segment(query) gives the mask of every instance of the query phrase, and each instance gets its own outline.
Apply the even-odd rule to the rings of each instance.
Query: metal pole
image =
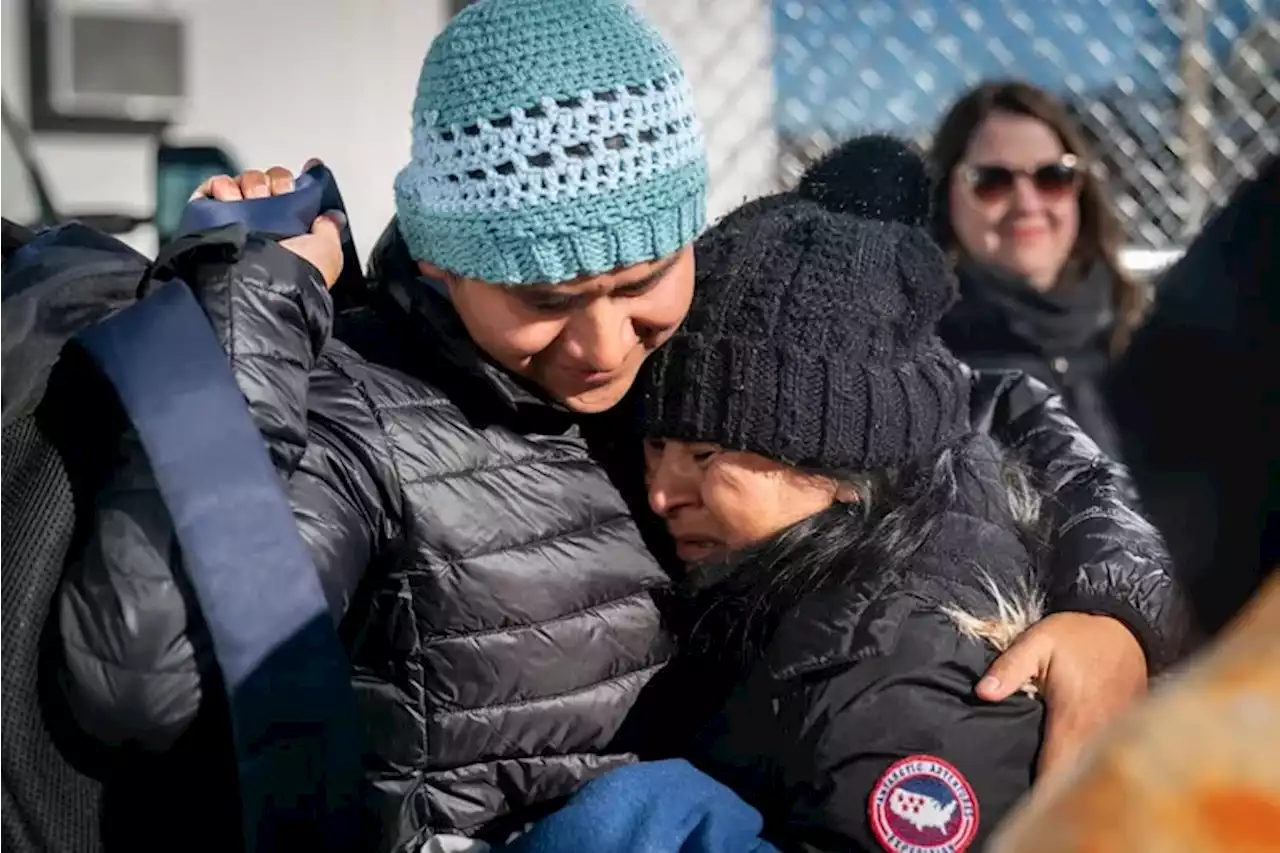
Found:
[[[1179,67],[1182,84],[1182,96],[1179,108],[1180,136],[1184,146],[1182,169],[1182,189],[1186,207],[1184,222],[1184,236],[1188,237],[1197,234],[1209,207],[1208,182],[1213,179],[1212,147],[1209,135],[1209,125],[1212,120],[1211,94],[1207,52],[1205,44],[1206,6],[1214,0],[1181,0],[1182,36],[1179,55]]]

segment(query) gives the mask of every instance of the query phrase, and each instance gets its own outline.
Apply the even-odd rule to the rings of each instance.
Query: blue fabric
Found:
[[[308,233],[314,220],[324,211],[343,208],[341,197],[331,172],[322,166],[315,166],[309,171],[298,176],[292,193],[260,199],[249,199],[236,202],[224,202],[209,198],[194,199],[185,209],[175,235],[182,236],[233,223],[248,224],[253,231],[279,238],[286,238]]]
[[[758,837],[763,826],[761,815],[732,791],[683,760],[678,759],[625,766],[593,781],[572,797],[564,808],[535,825],[529,832],[500,849],[500,853],[655,853],[777,853],[776,848]]]
[[[309,233],[313,223],[320,214],[332,211],[345,212],[345,206],[336,179],[327,167],[317,164],[296,178],[294,191],[283,195],[232,202],[224,202],[209,198],[194,199],[185,209],[175,234],[175,239],[231,224],[244,224],[251,232],[277,239],[284,239]],[[344,226],[342,233],[344,263],[341,277],[332,290],[336,292],[361,286],[361,268],[358,253],[348,228]]]
[[[83,331],[77,338],[113,386],[141,440],[180,543],[186,571],[209,634],[226,690],[237,758],[246,850],[354,850],[360,835],[360,787],[362,783],[360,728],[347,664],[313,564],[298,531],[287,497],[213,330],[186,284],[173,280],[120,314]]]

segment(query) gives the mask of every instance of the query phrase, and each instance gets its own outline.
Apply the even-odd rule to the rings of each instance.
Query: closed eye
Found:
[[[653,288],[655,284],[663,280],[668,271],[672,269],[678,259],[678,256],[672,256],[657,269],[652,271],[642,280],[617,287],[612,291],[612,295],[624,297],[632,297],[641,295]]]
[[[658,279],[652,276],[640,281],[619,287],[613,290],[612,295],[625,298],[635,297],[642,295],[651,289]]]
[[[534,290],[520,291],[520,299],[525,305],[534,310],[545,313],[558,313],[566,311],[573,307],[579,297],[572,294],[563,294],[551,292],[541,292]]]

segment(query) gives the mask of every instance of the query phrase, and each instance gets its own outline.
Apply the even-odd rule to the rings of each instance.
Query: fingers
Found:
[[[275,166],[267,170],[266,177],[269,184],[271,195],[282,195],[292,192],[296,186],[293,174],[286,168],[279,166]]]
[[[239,180],[242,194],[245,199],[259,199],[271,197],[271,184],[265,172],[258,170],[248,170],[242,173]]]
[[[224,202],[233,202],[248,199],[260,199],[292,192],[295,187],[295,180],[293,175],[287,168],[276,166],[265,171],[257,170],[247,170],[236,179],[223,174],[205,180],[192,194],[191,199],[210,198]]]
[[[191,195],[191,200],[202,198],[212,198],[219,201],[240,201],[242,197],[240,186],[236,179],[226,175],[219,175],[210,178],[203,182]]]
[[[306,172],[317,166],[323,165],[322,161],[318,158],[309,158],[304,164],[302,168],[302,172]]]
[[[975,689],[976,694],[985,701],[998,702],[1006,699],[1030,681],[1042,679],[1043,674],[1047,672],[1051,656],[1052,647],[1033,628],[1019,637],[1010,648],[992,663]]]

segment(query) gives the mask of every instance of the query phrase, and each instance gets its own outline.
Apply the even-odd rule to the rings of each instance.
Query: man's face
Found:
[[[423,262],[422,273],[446,283],[454,306],[475,342],[503,367],[534,382],[574,412],[599,413],[616,405],[631,387],[644,360],[673,335],[690,308],[694,281],[694,257],[692,245],[665,258],[555,285],[504,286],[455,276]]]

